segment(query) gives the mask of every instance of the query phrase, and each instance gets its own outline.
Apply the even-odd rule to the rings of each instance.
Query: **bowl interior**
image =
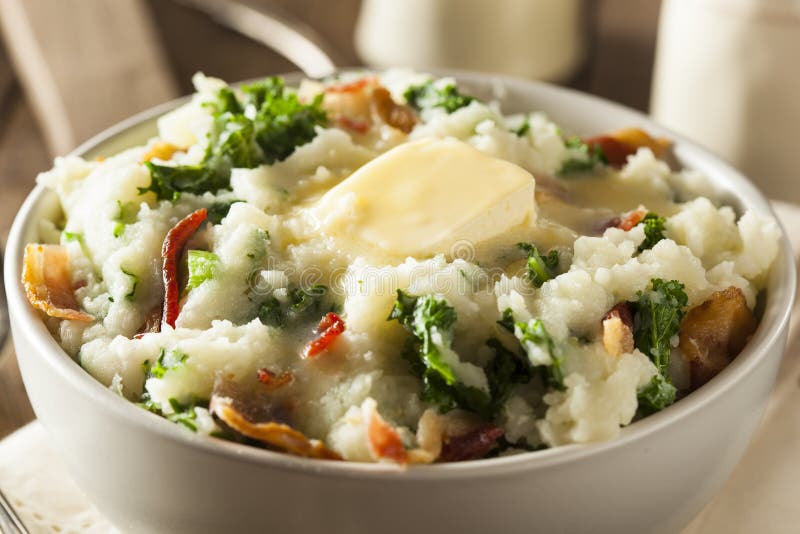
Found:
[[[10,233],[5,266],[5,279],[13,319],[20,330],[35,338],[40,356],[57,368],[64,380],[72,381],[98,402],[110,405],[130,424],[137,425],[144,432],[154,432],[220,453],[292,469],[306,470],[319,474],[362,476],[380,476],[388,470],[385,466],[303,459],[193,434],[143,410],[111,393],[63,352],[38,315],[27,303],[20,281],[22,254],[25,244],[37,240],[37,221],[56,216],[60,210],[55,194],[37,186],[21,208]],[[675,140],[674,155],[679,165],[705,173],[719,193],[720,199],[741,211],[748,209],[774,216],[769,203],[748,180],[720,159],[678,135],[659,126],[640,113],[596,97],[541,83],[475,73],[444,71],[437,74],[455,76],[470,93],[482,98],[499,100],[505,113],[543,110],[568,132],[579,134],[599,133],[630,126],[642,127],[652,133]],[[513,469],[520,463],[555,464],[641,438],[698,410],[706,403],[733,390],[738,379],[768,354],[788,320],[795,291],[795,269],[789,243],[784,231],[781,251],[772,270],[767,289],[768,297],[762,320],[756,333],[744,351],[716,379],[664,410],[623,429],[620,437],[609,442],[587,445],[571,445],[520,455],[455,464],[445,464],[409,469],[408,476],[414,478],[450,476],[479,476],[488,464],[500,469]],[[144,142],[156,134],[156,118],[188,100],[182,98],[145,112],[120,123],[83,144],[73,153],[89,159],[109,155]],[[301,74],[286,75],[288,83],[299,81]]]

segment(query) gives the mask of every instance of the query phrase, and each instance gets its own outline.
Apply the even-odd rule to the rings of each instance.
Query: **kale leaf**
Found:
[[[432,79],[422,84],[408,87],[404,93],[404,98],[409,105],[419,110],[434,108],[443,108],[447,113],[451,113],[468,105],[477,99],[471,96],[461,94],[455,85],[451,83],[446,85],[435,84]]]
[[[546,256],[541,254],[536,246],[526,243],[518,243],[517,247],[527,253],[527,276],[530,282],[536,287],[541,287],[542,284],[557,275],[559,262],[558,252],[554,249],[549,252]]]
[[[120,270],[131,279],[131,288],[125,296],[126,299],[130,301],[134,300],[136,290],[140,281],[139,276],[134,273],[127,270],[121,267]]]
[[[207,208],[207,220],[213,224],[218,225],[227,216],[233,204],[239,202],[244,202],[240,200],[233,200],[229,201],[224,201],[216,202]]]
[[[520,126],[513,131],[518,137],[522,137],[526,135],[530,130],[530,121],[528,117],[526,117]]]
[[[443,413],[458,407],[475,412],[484,417],[490,417],[493,411],[492,400],[486,392],[458,381],[455,373],[450,364],[445,361],[445,351],[451,351],[452,330],[457,318],[456,310],[444,300],[433,295],[414,296],[398,290],[397,299],[388,320],[396,320],[408,330],[413,336],[404,349],[402,356],[410,362],[412,371],[423,380],[423,388],[421,396],[423,400],[436,406]]]
[[[644,217],[641,222],[644,226],[645,238],[641,245],[638,247],[638,251],[641,252],[652,247],[661,240],[665,238],[664,232],[665,218],[661,217],[653,212],[648,212]]]
[[[515,321],[512,310],[508,308],[503,311],[502,318],[497,323],[516,337],[527,356],[527,362],[529,366],[539,368],[544,382],[553,388],[564,391],[563,356],[541,320],[532,318],[529,322]]]
[[[274,327],[283,328],[293,323],[318,318],[329,311],[335,311],[336,306],[331,300],[328,288],[323,285],[315,285],[308,288],[295,288],[289,291],[287,300],[280,300],[272,294],[259,305],[257,316],[263,324]]]
[[[607,164],[607,159],[599,145],[595,145],[592,149],[578,137],[571,137],[565,141],[565,146],[570,149],[577,150],[580,157],[572,157],[563,162],[561,168],[558,172],[559,175],[566,175],[572,173],[589,171],[595,168],[596,165],[603,164]]]
[[[631,303],[634,317],[634,346],[652,360],[658,371],[649,384],[639,391],[639,402],[645,411],[657,411],[674,402],[676,391],[669,378],[669,364],[671,347],[670,339],[678,333],[688,300],[683,284],[676,280],[651,279],[652,290],[637,292],[638,301]]]
[[[177,349],[173,349],[168,351],[162,348],[155,364],[147,369],[146,378],[154,377],[155,378],[163,378],[166,372],[180,366],[187,360],[188,356],[187,354]],[[144,365],[150,363],[147,359]]]
[[[223,88],[217,94],[215,100],[208,104],[214,119],[213,126],[208,136],[208,145],[202,163],[195,165],[170,166],[146,162],[152,180],[148,187],[139,189],[140,194],[154,192],[159,200],[176,201],[182,192],[199,194],[230,188],[230,174],[232,168],[253,168],[265,163],[270,164],[283,160],[293,153],[296,147],[308,143],[316,136],[316,127],[326,125],[327,117],[321,107],[322,99],[321,94],[308,104],[301,103],[294,92],[287,90],[281,78],[273,77],[241,88],[241,100],[231,88]]]
[[[526,352],[532,366],[542,366],[546,370],[544,377],[548,386],[558,390],[565,390],[563,371],[563,359],[552,338],[548,332],[543,322],[539,319],[532,319],[528,322],[515,322],[515,335]]]
[[[207,280],[213,279],[218,272],[220,265],[220,261],[218,256],[211,252],[199,250],[188,250],[188,267],[189,275],[187,284],[189,288],[195,288],[199,286]]]
[[[492,338],[487,341],[487,345],[494,350],[495,355],[486,367],[486,373],[491,393],[493,409],[495,413],[499,411],[511,395],[516,385],[529,382],[532,377],[532,370],[529,362],[521,357],[516,353],[508,349],[496,338]]]

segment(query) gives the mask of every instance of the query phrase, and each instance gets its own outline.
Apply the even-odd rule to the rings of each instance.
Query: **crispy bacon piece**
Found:
[[[87,322],[93,321],[94,317],[80,309],[74,294],[68,262],[68,255],[66,247],[59,245],[27,244],[24,253],[22,280],[29,302],[36,308],[42,311],[50,317]]]
[[[455,436],[445,436],[438,462],[452,462],[472,460],[483,458],[497,445],[497,441],[502,437],[504,433],[503,429],[492,425],[482,425],[466,433]]]
[[[647,213],[648,212],[644,209],[641,208],[630,212],[622,218],[616,226],[618,228],[625,231],[629,231],[639,224],[643,220]]]
[[[256,377],[259,382],[267,387],[267,389],[272,390],[289,384],[294,381],[294,376],[291,372],[287,371],[278,374],[266,368],[261,368],[256,371]]]
[[[174,226],[167,234],[163,243],[162,252],[163,279],[165,290],[165,297],[163,311],[163,322],[174,328],[179,312],[178,262],[184,251],[187,242],[199,227],[206,219],[207,212],[206,208],[201,208],[188,215]]]
[[[367,439],[370,450],[375,458],[382,460],[388,460],[401,465],[406,465],[408,462],[408,456],[398,432],[381,417],[376,408],[376,404],[373,400],[372,402],[365,403],[364,409],[367,420]]]
[[[603,343],[605,348],[608,353],[614,356],[618,356],[632,352],[634,348],[633,327],[633,320],[629,305],[625,302],[616,304],[605,316],[602,321],[603,331]]]
[[[415,112],[408,106],[396,103],[387,89],[379,85],[377,78],[368,76],[348,83],[335,85],[325,88],[323,105],[324,109],[329,112],[342,127],[360,134],[365,134],[377,122],[381,122],[406,133],[410,132],[418,121]]]
[[[167,142],[161,141],[156,141],[148,152],[142,156],[142,162],[148,162],[155,159],[166,161],[172,158],[175,153],[182,150],[181,148]]]
[[[309,342],[304,349],[303,356],[307,358],[313,357],[326,350],[336,339],[340,335],[345,331],[346,327],[344,321],[335,313],[329,311],[321,320],[316,330],[318,334],[316,338]]]
[[[350,82],[348,82],[329,86],[325,88],[325,93],[357,93],[362,91],[368,87],[377,84],[377,79],[373,76],[366,76]]]
[[[368,120],[359,120],[348,118],[350,117],[342,116],[337,119],[337,121],[343,128],[354,131],[361,134],[364,134],[369,131],[371,124]]]
[[[341,457],[318,440],[313,440],[286,424],[274,421],[260,422],[253,422],[235,408],[233,399],[219,396],[212,396],[209,409],[215,415],[228,427],[242,435],[261,442],[276,449],[298,456],[321,459],[341,460]]]
[[[372,92],[372,107],[374,111],[383,122],[407,134],[411,132],[417,122],[417,118],[414,112],[409,106],[396,103],[387,89],[383,87],[376,87]]]
[[[748,307],[742,289],[732,286],[724,290],[713,293],[706,301],[690,310],[682,321],[679,333],[679,346],[684,358],[689,362],[691,388],[695,389],[706,383],[728,365],[744,347],[756,328],[757,322],[752,312]]]
[[[640,147],[649,147],[657,158],[663,155],[671,144],[668,140],[660,138],[654,138],[639,128],[627,128],[608,134],[583,139],[591,151],[598,147],[602,150],[609,164],[615,167],[621,167],[626,163],[628,156],[635,154]]]
[[[143,324],[136,335],[134,335],[134,339],[141,339],[146,333],[156,333],[160,332],[163,313],[163,305],[158,305],[151,310],[147,315]]]
[[[442,448],[443,436],[445,429],[445,422],[442,416],[434,409],[427,409],[419,419],[416,435],[418,447],[407,452],[409,463],[416,464],[429,464],[434,462],[440,455]]]
[[[597,233],[600,234],[604,233],[608,228],[617,228],[625,231],[629,231],[641,222],[647,214],[647,210],[643,208],[638,208],[622,216],[614,217],[603,222],[597,228]]]

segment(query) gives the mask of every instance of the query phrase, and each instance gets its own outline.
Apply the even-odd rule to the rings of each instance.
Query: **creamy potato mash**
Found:
[[[589,138],[570,137],[540,111],[504,116],[496,103],[479,101],[453,81],[405,71],[359,73],[289,89],[275,78],[237,89],[198,73],[193,100],[159,119],[156,139],[99,161],[60,157],[37,181],[58,193],[64,220],[41,222],[40,243],[27,246],[24,281],[30,302],[48,316],[48,324],[65,350],[99,381],[131,401],[193,431],[309,457],[404,464],[465,460],[561,445],[611,439],[635,419],[659,411],[712,378],[736,356],[757,326],[754,310],[778,249],[779,229],[773,220],[751,212],[739,213],[695,192],[709,189],[702,175],[670,167],[664,160],[670,144],[635,128]]]

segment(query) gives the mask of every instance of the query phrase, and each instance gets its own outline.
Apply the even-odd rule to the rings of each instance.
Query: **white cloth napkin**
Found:
[[[777,383],[761,425],[751,446],[727,483],[715,498],[685,530],[683,534],[731,534],[760,532],[781,533],[797,532],[800,521],[799,491],[800,466],[800,361],[796,356],[800,348],[800,306],[796,305],[792,319],[789,342]],[[0,442],[0,485],[32,534],[67,533],[115,534],[119,532],[100,514],[73,482],[52,446],[48,434],[36,420]],[[774,202],[777,214],[790,233],[794,252],[800,250],[800,206]]]

